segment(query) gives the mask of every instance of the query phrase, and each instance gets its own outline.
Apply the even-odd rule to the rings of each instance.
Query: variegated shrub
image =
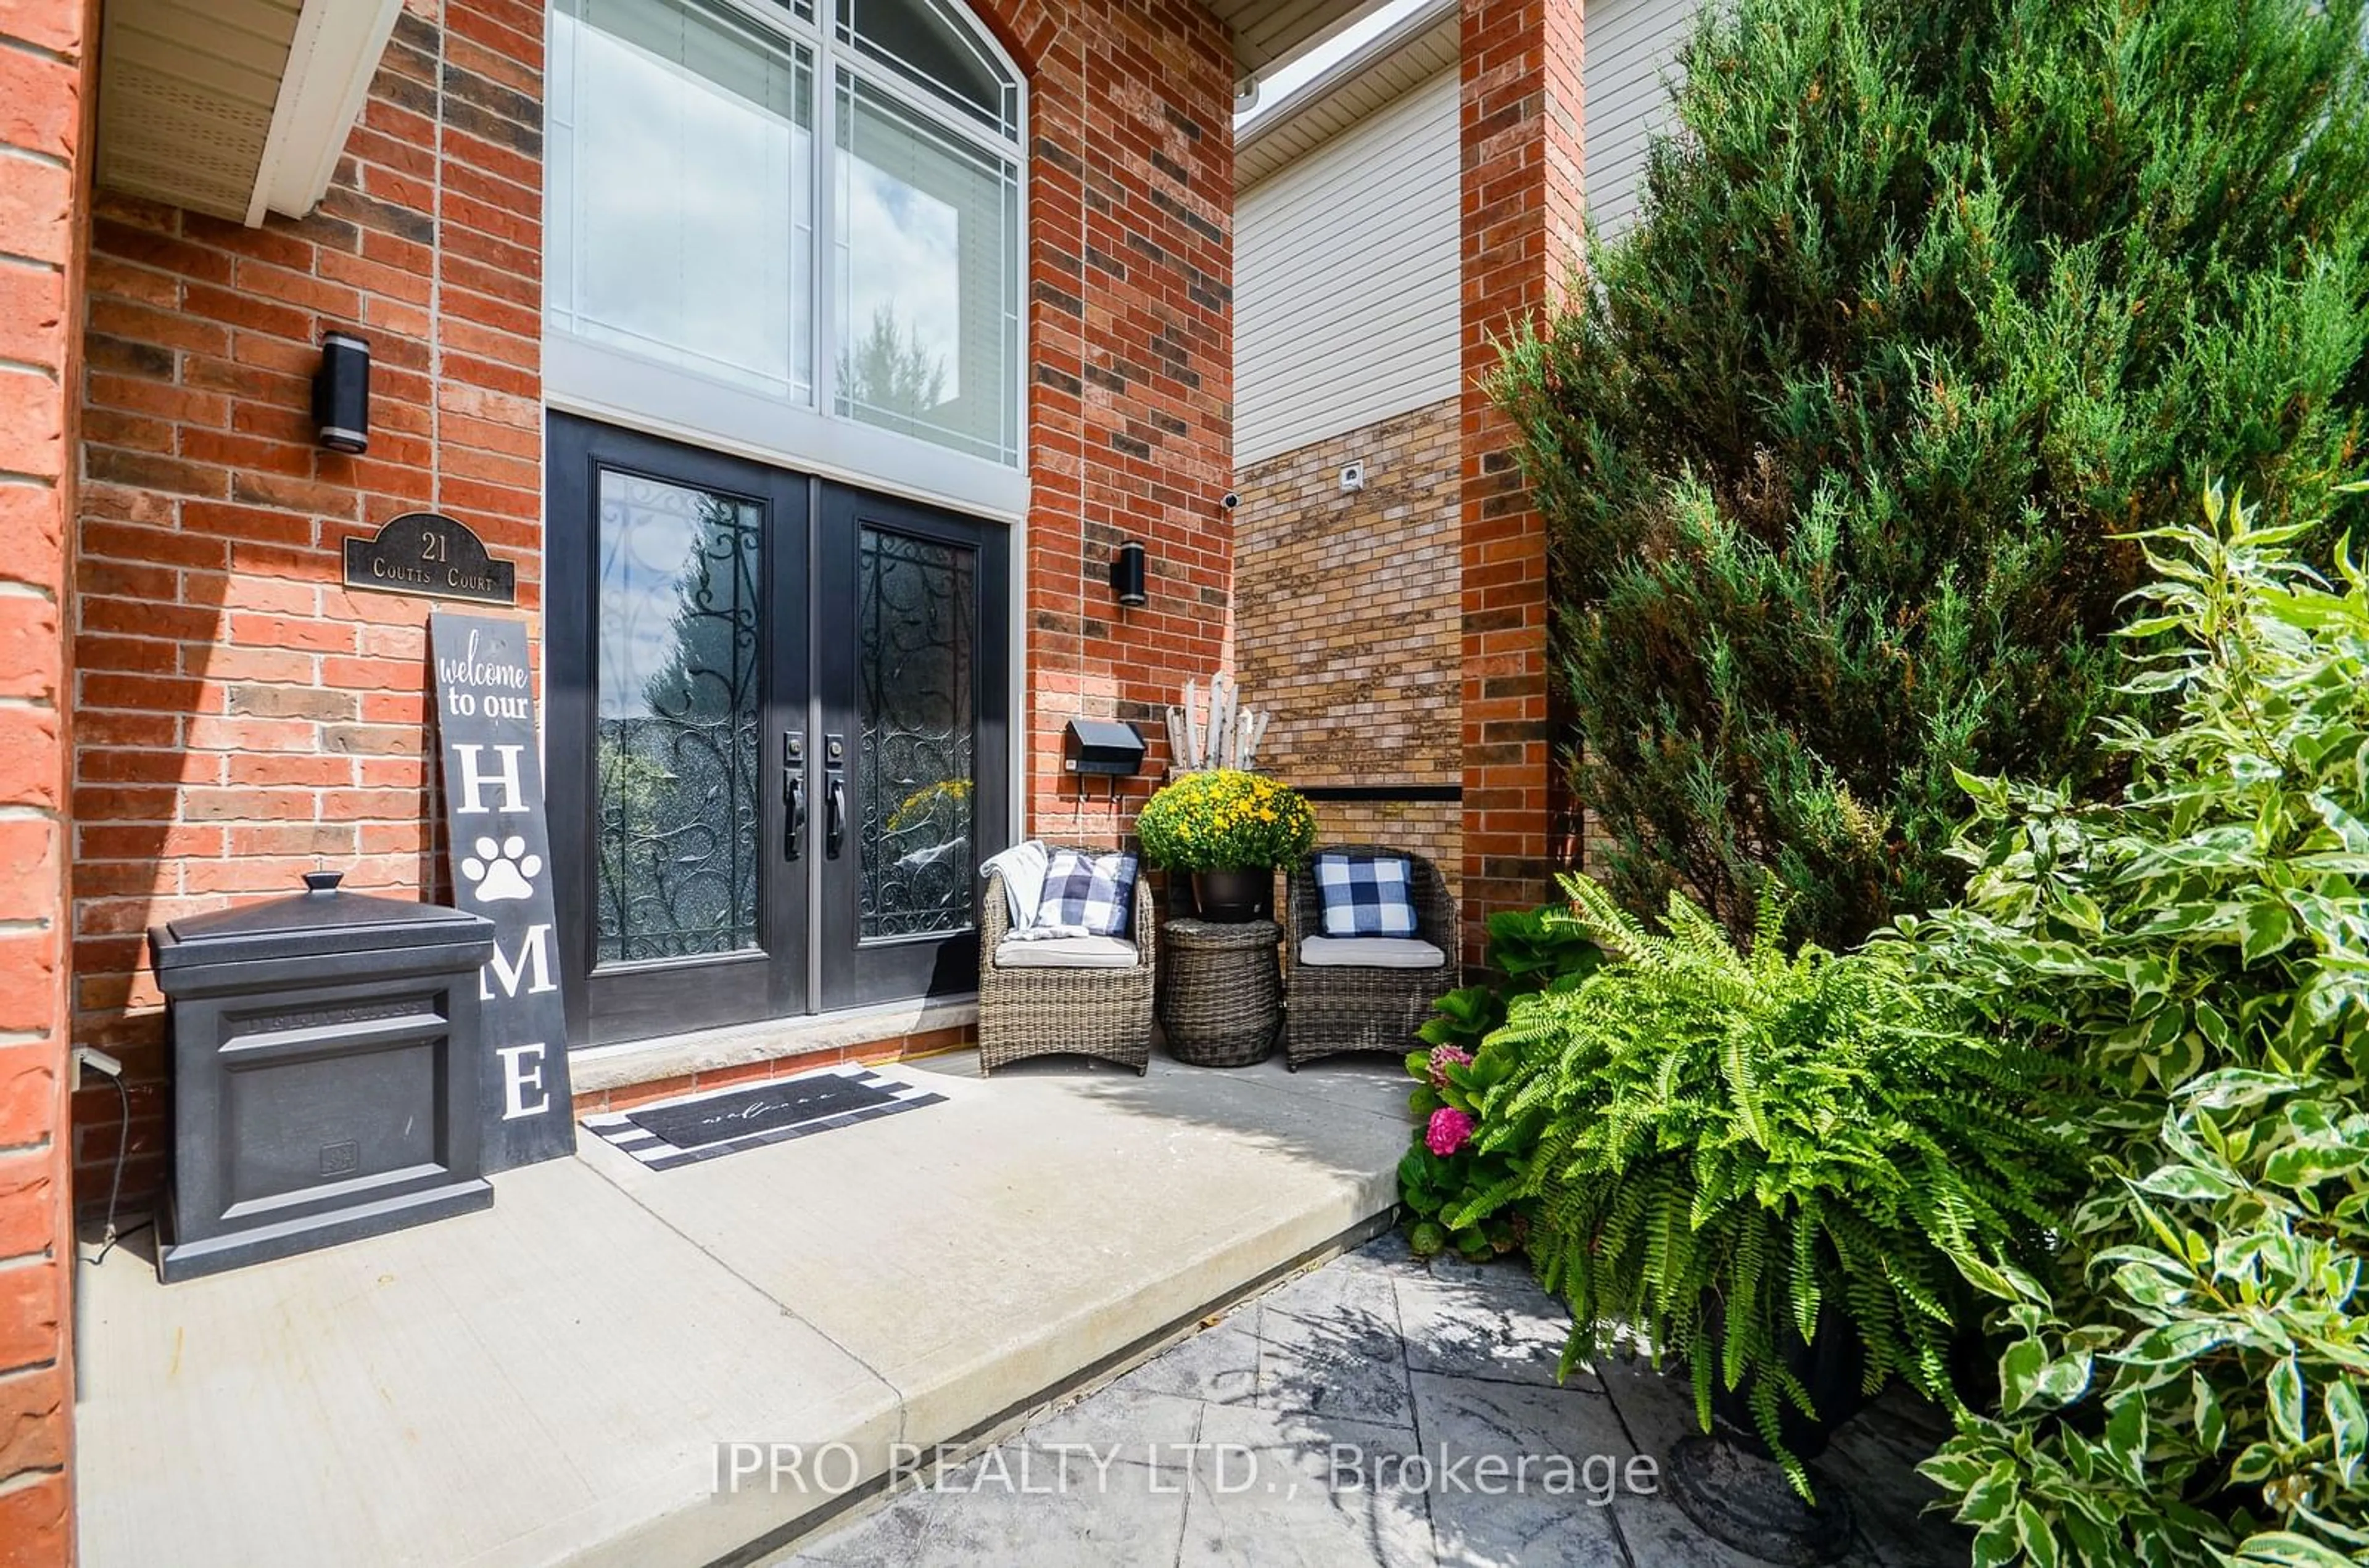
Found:
[[[1975,868],[1965,906],[1908,927],[1928,976],[2006,1033],[2052,1048],[2097,1092],[2084,1131],[2096,1154],[2096,1186],[2070,1219],[2054,1288],[2026,1275],[2011,1277],[1999,1413],[1962,1417],[1960,1436],[1925,1466],[1977,1528],[1978,1564],[2336,1564],[2369,1561],[2369,1304],[2361,1296],[2369,1226],[2369,577],[2348,550],[2332,586],[2295,561],[2301,524],[2271,527],[2213,496],[2202,527],[2154,531],[2144,539],[2157,579],[2130,626],[2134,693],[2169,705],[2160,725],[2122,724],[2110,740],[2130,771],[2119,800],[2083,808],[2047,790],[1968,780],[1981,816],[1967,842]]]

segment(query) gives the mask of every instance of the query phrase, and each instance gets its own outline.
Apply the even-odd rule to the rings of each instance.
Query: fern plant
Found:
[[[1947,1351],[1970,1310],[1969,1280],[2003,1291],[2010,1276],[2043,1263],[2055,1201],[2080,1170],[2075,1154],[2031,1109],[2045,1060],[1955,1031],[1928,1009],[1897,954],[1784,949],[1782,900],[1764,893],[1751,949],[1741,953],[1712,917],[1674,894],[1659,932],[1648,930],[1589,878],[1563,877],[1576,916],[1612,957],[1574,987],[1526,998],[1496,1036],[1514,1066],[1488,1093],[1477,1142],[1483,1153],[1534,1127],[1538,1142],[1518,1174],[1467,1205],[1453,1220],[1471,1225],[1508,1202],[1536,1203],[1528,1247],[1545,1285],[1566,1299],[1575,1317],[1563,1370],[1629,1326],[1688,1366],[1702,1425],[1711,1426],[1714,1386],[1743,1393],[1757,1433],[1806,1497],[1807,1472],[1782,1438],[1786,1407],[1818,1420],[1809,1390],[1787,1361],[1788,1336],[1814,1344],[1828,1313],[1863,1343],[1866,1392],[1895,1375],[1955,1410]]]

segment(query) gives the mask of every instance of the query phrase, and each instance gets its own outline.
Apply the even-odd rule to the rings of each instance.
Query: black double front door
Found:
[[[1000,526],[638,433],[556,414],[551,417],[545,624],[550,672],[548,784],[571,1042],[582,1046],[975,989],[978,861],[1001,846],[1008,817],[1008,543]]]

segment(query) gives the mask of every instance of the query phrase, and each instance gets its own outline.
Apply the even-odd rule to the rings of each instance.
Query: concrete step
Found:
[[[883,1472],[894,1447],[991,1437],[1047,1401],[1156,1349],[1216,1306],[1371,1229],[1390,1208],[1409,1127],[1402,1072],[1385,1058],[1214,1071],[1156,1059],[1149,1077],[1068,1059],[1023,1063],[981,1081],[969,1053],[883,1068],[944,1093],[946,1104],[660,1173],[586,1135],[578,1156],[498,1176],[496,1206],[479,1215],[164,1288],[132,1242],[78,1279],[77,1507],[85,1568],[243,1568],[334,1562],[395,1565],[702,1564],[778,1548]],[[764,1446],[766,1472],[732,1482],[733,1444]]]

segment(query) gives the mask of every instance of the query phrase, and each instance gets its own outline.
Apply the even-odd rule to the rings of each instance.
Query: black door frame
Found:
[[[974,863],[1009,843],[1015,692],[1012,690],[1010,528],[555,410],[548,415],[544,625],[547,669],[546,786],[555,852],[559,948],[570,1046],[578,1047],[878,1003],[966,994],[977,989],[979,879],[972,877],[969,929],[943,938],[860,942],[860,824],[846,823],[841,857],[829,857],[826,733],[847,737],[851,772],[860,755],[853,624],[824,633],[816,607],[855,604],[859,529],[866,525],[975,551],[973,804]],[[765,508],[761,700],[760,948],[747,955],[606,967],[595,974],[593,752],[598,659],[596,475],[604,467],[739,497]],[[784,755],[786,736],[804,737],[805,833],[794,833]],[[795,836],[802,853],[791,864],[786,849]]]
[[[549,423],[544,641],[548,669],[546,787],[554,847],[559,945],[570,1045],[581,1047],[803,1013],[808,994],[808,887],[804,875],[779,876],[772,863],[784,856],[790,815],[782,792],[784,734],[807,723],[810,647],[807,627],[813,529],[809,482],[769,466],[641,433],[553,412]],[[763,508],[760,630],[760,760],[756,784],[759,865],[759,946],[739,954],[594,967],[596,810],[590,767],[596,732],[598,634],[597,476],[604,468],[733,496]]]

